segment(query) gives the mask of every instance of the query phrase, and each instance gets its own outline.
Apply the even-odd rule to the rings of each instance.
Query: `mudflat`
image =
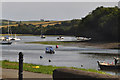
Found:
[[[96,48],[111,49],[120,49],[120,43],[118,42],[77,42],[75,43],[66,43],[62,45],[67,46],[73,46],[85,48],[91,47]]]

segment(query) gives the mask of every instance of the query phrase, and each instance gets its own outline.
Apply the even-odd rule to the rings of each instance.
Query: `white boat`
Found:
[[[18,41],[22,39],[19,38],[13,38],[9,40],[13,40]]]
[[[1,38],[3,39],[0,40],[5,41],[9,41],[13,38],[11,37],[10,37],[7,35]]]
[[[3,37],[0,38],[0,40],[5,41],[9,41],[13,38],[9,36],[10,33],[9,32],[10,32],[9,27],[9,22],[8,20],[8,35],[7,35]],[[12,34],[11,33],[11,35],[12,35]]]
[[[22,39],[16,37],[16,35],[15,33],[15,37],[10,37],[9,34],[10,31],[11,35],[12,36],[12,32],[9,28],[9,20],[8,22],[8,37],[4,38],[8,41],[12,40],[17,41],[18,41]]]
[[[41,34],[41,38],[46,38],[46,36],[42,35]]]
[[[85,38],[81,37],[76,37],[77,40],[83,40]]]
[[[18,41],[22,39],[16,37],[16,35],[15,33],[15,37],[14,37],[9,40],[13,40]]]
[[[41,27],[41,36],[40,37],[44,39],[45,38],[47,37],[43,35],[42,30],[42,25]]]
[[[77,40],[84,41],[91,40],[91,38],[81,37],[76,37]]]
[[[56,39],[60,40],[65,38],[61,36],[60,36]]]
[[[5,40],[5,37],[0,37],[0,40]]]

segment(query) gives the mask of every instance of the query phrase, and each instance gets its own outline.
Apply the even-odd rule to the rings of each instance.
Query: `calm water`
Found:
[[[114,62],[113,61],[113,57],[116,57],[119,51],[118,50],[108,49],[100,49],[89,47],[87,48],[77,47],[61,46],[60,44],[58,49],[56,49],[54,45],[50,45],[34,44],[27,44],[23,42],[38,41],[54,41],[58,40],[56,38],[58,37],[48,37],[44,39],[42,39],[38,36],[19,36],[22,40],[18,42],[13,42],[13,44],[12,45],[0,45],[1,46],[2,46],[2,58],[3,60],[18,61],[18,54],[19,52],[23,52],[24,56],[24,61],[25,63],[29,63],[45,65],[50,65],[61,66],[74,67],[90,69],[94,69],[98,70],[97,60],[98,61]],[[56,50],[55,54],[46,54],[45,51],[46,46],[54,46],[52,47]],[[76,39],[73,37],[65,37],[64,41],[72,41]],[[120,72],[110,72],[106,71],[109,73],[115,75],[120,75]],[[40,59],[40,56],[43,56],[43,59]],[[48,62],[49,58],[51,61],[52,62]],[[83,65],[83,67],[80,66]]]

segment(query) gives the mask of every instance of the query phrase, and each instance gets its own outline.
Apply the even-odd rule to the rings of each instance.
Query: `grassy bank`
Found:
[[[50,66],[52,65],[48,66],[38,65],[25,63],[23,65],[23,70],[26,71],[34,72],[38,73],[51,74],[53,73],[53,70],[60,68],[66,68],[68,67],[64,67]],[[2,68],[13,69],[19,69],[19,63],[17,62],[13,62],[5,60],[3,61],[0,61],[1,62],[2,62]],[[102,74],[108,74],[104,72],[91,69],[83,69],[79,68],[69,67],[69,68],[81,70],[85,71],[94,72]],[[36,68],[35,69],[35,67],[36,67]]]
[[[76,43],[78,42],[68,41],[69,42],[63,41],[40,41],[38,42],[26,42],[24,43],[29,43],[40,44],[53,45],[60,45],[68,43]]]
[[[24,42],[27,43],[33,44],[31,43],[35,44],[39,44],[52,45],[58,45],[71,46],[82,47],[84,47],[87,46],[85,47],[89,46],[98,48],[109,49],[120,49],[120,45],[119,47],[120,43],[118,42],[103,42],[105,43],[101,42],[102,43],[98,42],[88,42],[74,41],[40,41],[36,42]]]

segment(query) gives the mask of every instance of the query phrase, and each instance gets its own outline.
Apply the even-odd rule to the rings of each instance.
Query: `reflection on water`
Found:
[[[104,61],[109,62],[109,63],[113,61],[113,57],[119,56],[118,50],[109,49],[105,49],[89,48],[76,47],[62,46],[60,44],[58,49],[56,49],[54,45],[50,45],[56,50],[55,54],[46,54],[45,51],[46,46],[50,46],[49,45],[35,44],[26,44],[23,42],[36,41],[55,41],[57,37],[48,37],[44,39],[42,39],[38,36],[20,36],[21,39],[23,39],[19,42],[13,42],[13,44],[11,45],[3,45],[2,48],[2,54],[3,60],[18,61],[18,54],[19,52],[23,52],[24,56],[24,62],[27,63],[39,64],[44,65],[48,65],[61,66],[74,67],[90,69],[98,69],[97,61]],[[74,38],[72,37],[65,37],[65,40],[74,40]],[[107,73],[116,74],[116,72],[115,72],[109,72]],[[120,75],[120,72],[118,72],[117,75]],[[40,59],[40,57],[41,56],[44,58]],[[48,61],[50,58],[51,62]],[[82,65],[84,66],[81,66]]]
[[[120,75],[120,69],[119,71],[117,70],[98,70],[101,71],[106,72],[113,75]]]

